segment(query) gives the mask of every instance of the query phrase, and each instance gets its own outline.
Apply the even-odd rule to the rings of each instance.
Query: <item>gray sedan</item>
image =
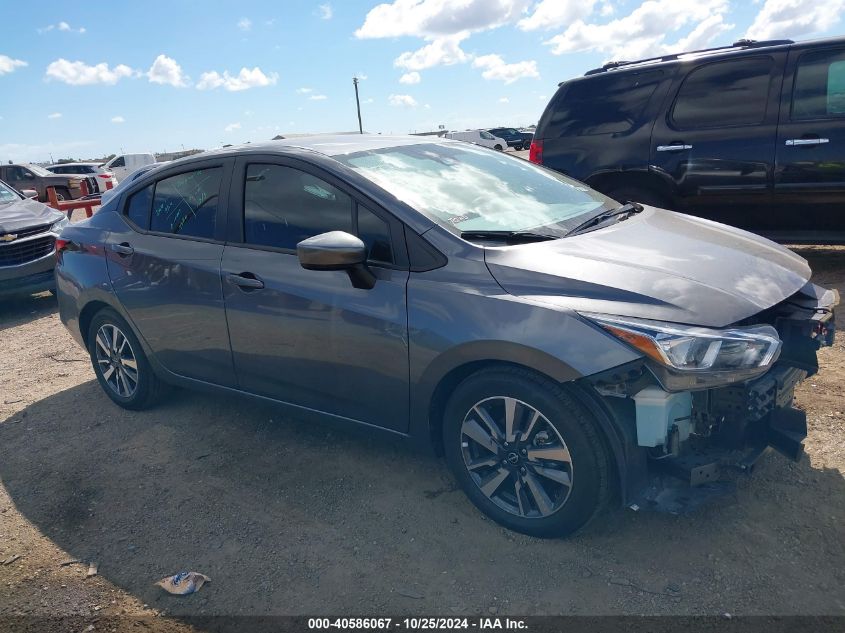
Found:
[[[443,455],[469,499],[483,512],[509,528],[541,537],[577,531],[612,500],[643,505],[656,481],[708,485],[736,467],[747,469],[769,446],[797,460],[807,431],[804,413],[791,405],[795,384],[817,371],[816,349],[833,341],[836,293],[812,284],[806,260],[758,236],[705,220],[607,198],[583,184],[517,158],[463,143],[419,137],[342,136],[306,138],[228,148],[176,161],[145,174],[114,195],[94,217],[64,229],[57,271],[60,318],[89,354],[102,389],[117,405],[136,410],[154,405],[168,383],[273,401],[299,417],[337,420],[393,435]]]

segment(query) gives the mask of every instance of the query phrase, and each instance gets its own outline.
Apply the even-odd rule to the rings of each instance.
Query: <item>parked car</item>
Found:
[[[130,154],[122,154],[114,157],[101,166],[111,172],[117,177],[118,181],[122,180],[131,173],[139,168],[156,162],[154,155],[151,153],[134,153]]]
[[[502,138],[497,137],[486,131],[482,130],[467,130],[462,132],[455,131],[446,133],[443,137],[447,139],[456,140],[473,143],[477,145],[501,151],[508,147],[507,141]]]
[[[89,176],[93,177],[97,187],[90,193],[102,193],[109,189],[109,183],[112,188],[117,187],[118,181],[114,174],[103,167],[101,163],[91,162],[77,162],[73,163],[66,163],[48,166],[46,169],[51,172],[57,174],[75,174]]]
[[[114,189],[108,190],[101,195],[101,205],[105,205],[110,199],[128,186],[139,177],[156,168],[163,164],[158,162],[145,165],[137,169],[122,180],[120,182]]]
[[[60,318],[90,355],[98,381],[110,399],[129,410],[154,405],[166,383],[277,402],[296,415],[354,423],[442,451],[460,486],[481,511],[508,528],[539,536],[566,534],[580,528],[613,498],[640,504],[655,472],[666,472],[693,485],[715,480],[722,469],[751,464],[769,445],[798,460],[806,430],[805,412],[792,406],[794,385],[817,371],[816,348],[833,343],[836,292],[812,284],[807,261],[781,246],[738,229],[652,207],[618,203],[580,183],[521,159],[467,144],[431,137],[348,136],[302,138],[244,145],[184,158],[145,174],[116,195],[91,218],[64,228],[57,270]]]
[[[527,134],[515,128],[495,128],[487,130],[489,133],[506,141],[508,145],[518,151],[529,148],[533,135],[529,133]]]
[[[15,294],[29,294],[55,288],[54,268],[55,262],[55,241],[60,231],[69,222],[66,215],[33,199],[28,198],[5,183],[0,182],[0,296]]]
[[[845,242],[845,62],[845,37],[807,42],[741,40],[730,46],[633,62],[613,62],[561,85],[540,119],[531,153],[532,160],[583,181],[616,199],[633,200],[697,215],[744,228],[783,242]]]
[[[96,192],[96,178],[88,176],[54,174],[37,165],[25,163],[0,165],[0,179],[19,191],[29,189],[37,191],[39,200],[43,202],[48,201],[47,187],[54,187],[59,200],[77,199],[83,196],[82,181],[87,181],[88,193]]]

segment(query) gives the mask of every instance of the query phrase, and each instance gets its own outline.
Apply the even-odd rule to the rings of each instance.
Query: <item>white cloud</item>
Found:
[[[615,9],[611,2],[607,1],[602,4],[600,11],[600,15],[603,17],[609,17],[615,13]]]
[[[318,6],[319,17],[324,20],[330,20],[333,16],[333,10],[330,4],[326,3],[327,4],[322,4]]]
[[[163,54],[158,55],[147,73],[148,80],[153,83],[171,85],[177,87],[183,87],[188,85],[188,79],[183,73],[181,66],[173,59]]]
[[[122,116],[117,115],[119,116],[115,116],[110,119],[111,123],[118,124],[124,123],[126,119]]]
[[[508,64],[505,63],[501,56],[494,54],[490,54],[477,57],[473,60],[473,67],[483,69],[482,77],[489,80],[498,80],[503,81],[508,85],[522,78],[539,77],[536,61],[525,61]]]
[[[295,91],[299,94],[307,94],[313,92],[313,88],[307,87],[301,87]]]
[[[578,19],[583,19],[590,15],[596,0],[581,0],[577,1],[555,0],[543,0],[535,6],[531,15],[520,20],[517,25],[520,29],[528,31],[530,30],[555,28],[567,25]]]
[[[227,133],[233,132],[233,131],[241,129],[241,124],[240,122],[236,122],[228,125],[223,129]]]
[[[368,98],[361,102],[364,104],[370,104],[374,103],[374,99],[372,98]]]
[[[25,67],[29,64],[22,60],[14,59],[5,55],[0,55],[0,75],[10,73],[20,67]]]
[[[203,72],[196,86],[199,90],[214,89],[221,87],[228,91],[239,91],[257,87],[264,87],[276,84],[278,77],[277,73],[264,74],[258,66],[250,69],[243,67],[237,75],[232,76],[226,70],[222,75],[216,71]]]
[[[502,97],[498,99],[499,103],[502,103],[506,104],[510,102],[509,101],[508,97]]]
[[[50,114],[46,117],[49,119],[58,119],[62,117],[62,113],[56,112]]]
[[[56,24],[51,24],[46,27],[36,29],[39,34],[50,32],[54,30],[64,32],[74,32],[79,34],[83,34],[87,31],[83,26],[75,29],[66,21],[61,21]]]
[[[733,28],[732,24],[725,23],[724,18],[729,9],[728,0],[647,0],[627,15],[603,24],[587,23],[579,19],[569,25],[564,32],[553,37],[545,43],[551,47],[551,52],[558,55],[571,52],[586,51],[597,51],[609,53],[612,59],[634,59],[651,55],[682,51],[691,46],[697,47],[707,45],[720,34]],[[667,43],[667,39],[689,28],[693,29],[685,37]]]
[[[419,73],[415,71],[409,72],[402,75],[399,80],[399,83],[406,84],[417,84],[421,82],[421,77]]]
[[[73,62],[61,58],[48,64],[46,72],[46,78],[55,80],[72,85],[91,85],[100,83],[110,85],[114,85],[121,79],[138,75],[136,71],[126,65],[120,64],[111,69],[105,62],[94,65],[88,65],[80,61]]]
[[[391,106],[402,107],[415,107],[418,105],[416,101],[413,97],[409,95],[397,94],[391,94],[388,98],[389,103]]]
[[[460,47],[460,42],[467,37],[468,33],[464,32],[452,36],[435,39],[416,51],[403,53],[394,60],[394,66],[411,71],[419,71],[439,65],[450,65],[468,61],[469,57]]]
[[[309,96],[309,100],[318,101],[326,100],[328,96],[321,94],[313,94]]]
[[[793,38],[827,31],[837,24],[845,8],[845,0],[767,0],[746,33],[747,38],[760,39]]]
[[[249,18],[243,17],[237,22],[237,26],[239,30],[246,32],[250,30],[252,26],[252,22]]]
[[[530,4],[530,0],[394,0],[394,2],[379,4],[368,12],[363,25],[354,32],[357,38],[377,38],[396,37],[408,35],[422,37],[437,37],[456,34],[465,31],[479,31],[497,27],[510,22],[519,17]]]

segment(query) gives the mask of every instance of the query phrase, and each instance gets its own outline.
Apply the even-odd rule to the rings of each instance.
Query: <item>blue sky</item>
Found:
[[[37,10],[18,11],[13,3],[0,4],[4,35],[0,42],[0,160],[41,161],[67,156],[82,157],[127,151],[165,151],[268,139],[276,134],[356,130],[357,125],[351,77],[359,75],[365,131],[392,133],[500,125],[535,124],[558,82],[607,61],[728,43],[742,36],[803,38],[843,34],[844,0],[761,0],[755,1],[701,0],[403,0],[381,3],[372,0],[199,2],[153,1],[82,6],[41,0]]]

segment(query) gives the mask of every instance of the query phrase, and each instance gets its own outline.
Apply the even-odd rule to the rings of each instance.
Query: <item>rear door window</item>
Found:
[[[809,52],[800,57],[796,70],[791,115],[792,120],[845,117],[845,49],[829,49]]]
[[[604,134],[623,133],[634,127],[662,78],[663,71],[629,72],[614,75],[612,70],[607,76],[601,76],[573,82],[556,102],[550,123],[552,131],[549,136],[583,136]]]
[[[675,101],[671,116],[674,127],[678,129],[695,129],[759,124],[763,122],[767,108],[770,78],[775,61],[769,57],[753,57],[706,64],[691,71],[682,84]]]
[[[191,171],[160,180],[156,183],[150,225],[150,231],[209,239],[214,238],[222,170],[218,167]]]

